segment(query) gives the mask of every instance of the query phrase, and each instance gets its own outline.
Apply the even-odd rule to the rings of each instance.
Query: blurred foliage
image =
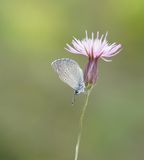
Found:
[[[80,155],[79,159],[89,160],[144,160],[144,154],[143,150],[144,146],[144,75],[143,71],[144,67],[144,53],[143,55],[144,47],[144,23],[143,19],[144,15],[144,0],[105,0],[101,1],[95,0],[73,0],[69,1],[63,0],[60,1],[56,0],[0,0],[0,87],[0,160],[64,160],[73,159],[74,155],[74,150],[78,128],[78,122],[82,105],[85,99],[84,95],[77,96],[75,107],[71,107],[71,97],[73,93],[71,89],[60,81],[51,68],[50,63],[55,59],[63,57],[68,57],[74,59],[84,66],[86,62],[86,58],[67,53],[64,49],[66,43],[70,43],[73,36],[79,38],[83,38],[86,30],[90,33],[99,31],[102,33],[109,32],[108,40],[111,42],[117,42],[123,44],[123,49],[121,53],[113,59],[112,63],[99,62],[99,79],[97,85],[92,93],[86,115],[80,151]]]

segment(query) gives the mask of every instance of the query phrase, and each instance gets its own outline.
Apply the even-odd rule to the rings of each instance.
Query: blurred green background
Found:
[[[86,114],[80,150],[79,160],[144,160],[144,58],[144,0],[92,0],[8,0],[0,0],[0,160],[74,160],[74,150],[78,129],[78,123],[81,110],[85,99],[84,95],[77,96],[75,107],[71,107],[71,99],[73,92],[70,88],[60,81],[52,69],[50,64],[53,60],[63,57],[68,57],[73,59],[80,63],[82,68],[88,60],[84,57],[68,53],[64,50],[65,44],[71,42],[73,36],[80,38],[84,38],[86,29],[91,34],[92,30],[95,34],[99,30],[101,34],[109,31],[108,40],[111,42],[117,42],[123,44],[123,49],[121,53],[113,58],[112,64],[101,61],[99,65],[99,78],[97,84],[92,93],[90,99]]]

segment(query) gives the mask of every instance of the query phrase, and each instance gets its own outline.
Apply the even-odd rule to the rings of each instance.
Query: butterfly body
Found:
[[[80,94],[81,92],[85,92],[85,85],[83,76],[83,72],[82,70],[76,61],[73,60],[68,58],[60,58],[62,59],[58,59],[52,62],[52,66],[53,68],[57,73],[59,77],[63,82],[67,84],[72,88],[74,89],[75,93],[76,94]]]

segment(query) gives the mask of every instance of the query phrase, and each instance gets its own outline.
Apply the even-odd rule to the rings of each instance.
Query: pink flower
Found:
[[[75,38],[72,41],[72,45],[71,47],[68,43],[67,46],[67,48],[64,48],[68,51],[75,54],[81,54],[88,57],[89,59],[89,61],[85,68],[84,73],[84,79],[86,84],[90,84],[94,85],[96,83],[97,77],[97,71],[98,73],[97,67],[97,63],[99,58],[103,59],[105,61],[112,61],[108,59],[114,56],[119,53],[122,46],[120,45],[122,44],[117,44],[115,43],[109,44],[106,39],[107,37],[107,32],[104,37],[104,35],[103,34],[100,38],[99,33],[98,31],[95,39],[94,37],[94,33],[92,33],[92,37],[90,38],[88,38],[88,35],[86,31],[86,35],[85,39],[81,40],[79,40]]]

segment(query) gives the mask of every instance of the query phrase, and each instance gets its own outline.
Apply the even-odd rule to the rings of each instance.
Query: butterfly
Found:
[[[78,95],[79,94],[83,92],[85,92],[85,86],[83,72],[78,63],[75,61],[71,59],[67,58],[60,58],[62,59],[58,59],[52,62],[52,64],[51,64],[53,68],[57,73],[59,77],[63,82],[67,84],[72,88],[74,89],[74,94]]]

